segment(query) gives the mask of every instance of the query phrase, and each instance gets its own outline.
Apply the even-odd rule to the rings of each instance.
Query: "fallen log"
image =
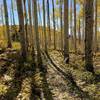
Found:
[[[17,61],[14,59],[10,59],[4,58],[0,58],[0,62],[3,61],[8,62],[12,62],[10,63],[15,62]]]

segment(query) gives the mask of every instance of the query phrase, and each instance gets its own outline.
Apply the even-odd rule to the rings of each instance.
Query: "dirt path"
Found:
[[[100,91],[99,93],[100,89],[100,88],[99,84],[100,86],[99,82],[94,84],[93,81],[94,78],[93,78],[92,74],[86,71],[83,70],[85,69],[81,67],[83,66],[82,59],[79,59],[80,57],[77,58],[77,57],[74,58],[75,57],[71,57],[74,59],[71,60],[76,59],[76,61],[74,61],[74,66],[72,66],[72,64],[68,66],[68,65],[64,63],[63,58],[63,57],[59,52],[55,51],[52,52],[49,52],[49,54],[54,63],[62,69],[65,73],[69,71],[68,70],[73,74],[71,75],[75,78],[74,79],[79,87],[81,87],[81,88],[83,91],[88,93],[91,97],[91,99],[97,99],[98,100],[98,97],[100,97]],[[96,60],[99,64],[100,62],[99,61],[99,57],[96,57],[97,60]]]
[[[59,63],[55,63],[57,64],[57,66],[51,63],[53,62],[49,60],[47,62],[48,67],[47,65],[47,73],[48,71],[47,76],[48,83],[50,84],[50,89],[53,95],[54,99],[55,100],[81,100],[82,97],[82,100],[87,100],[85,99],[89,100],[86,93],[81,90],[76,84],[71,76],[68,76],[72,74],[68,73],[70,74],[65,73],[65,71],[60,69],[58,66],[59,66]],[[54,62],[57,60],[53,59]],[[47,57],[46,59],[48,59]]]

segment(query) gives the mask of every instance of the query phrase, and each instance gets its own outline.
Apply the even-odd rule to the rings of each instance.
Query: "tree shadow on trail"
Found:
[[[46,70],[47,66],[44,66],[45,70],[42,74],[43,81],[42,79],[43,83],[43,90],[44,96],[46,100],[53,100],[52,92],[50,90],[49,85],[47,81],[46,72],[47,74],[47,68]]]
[[[45,71],[44,71],[44,68],[46,68],[46,66],[43,65],[42,70],[40,71],[41,74],[40,75],[41,78],[42,78],[42,81],[41,81],[41,88],[38,88],[38,87],[34,86],[34,84],[33,84],[34,82],[32,82],[31,86],[32,85],[32,93],[31,94],[30,100],[38,100],[39,99],[39,100],[43,100],[45,98],[45,100],[53,100],[52,94],[49,88],[49,85],[47,81],[47,78],[46,78],[46,69],[45,69]],[[36,71],[36,69],[34,70],[34,75]],[[33,81],[34,81],[34,80]]]

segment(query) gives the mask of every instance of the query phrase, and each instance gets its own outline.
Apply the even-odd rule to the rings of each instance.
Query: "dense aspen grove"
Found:
[[[100,0],[0,0],[0,100],[100,100]]]

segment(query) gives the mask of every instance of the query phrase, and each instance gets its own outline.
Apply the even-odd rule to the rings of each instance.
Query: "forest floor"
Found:
[[[18,52],[14,50],[8,50],[3,53],[0,54],[0,100],[100,100],[100,52],[97,53],[94,58],[94,66],[96,75],[93,75],[89,72],[85,71],[84,67],[84,62],[82,59],[82,55],[80,55],[70,54],[70,64],[65,64],[64,62],[62,53],[54,50],[49,51],[47,56],[44,52],[42,52],[43,66],[44,67],[46,68],[44,72],[46,74],[44,74],[37,69],[35,70],[37,71],[33,71],[32,67],[36,67],[36,65],[32,65],[30,60],[25,63],[23,68],[23,65],[19,65],[16,59],[18,55]]]

